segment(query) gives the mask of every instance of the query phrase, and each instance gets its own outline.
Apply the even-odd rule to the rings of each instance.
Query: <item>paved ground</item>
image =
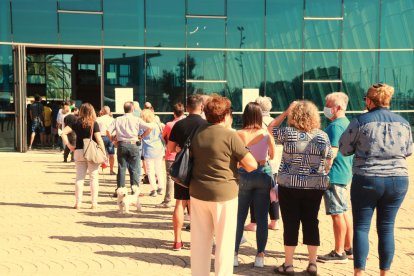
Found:
[[[60,154],[50,151],[33,151],[25,154],[13,153],[0,153],[0,181],[2,189],[0,196],[0,275],[190,275],[190,250],[184,250],[177,252],[171,250],[173,238],[171,219],[172,209],[160,209],[155,207],[163,198],[142,197],[143,213],[127,216],[118,214],[115,202],[109,195],[115,187],[115,176],[108,175],[108,169],[101,175],[100,206],[99,210],[89,210],[89,188],[85,187],[85,209],[77,210],[72,209],[74,202],[74,163],[62,163]],[[414,275],[414,220],[412,211],[414,207],[414,192],[411,187],[399,213],[396,226],[396,253],[393,265],[393,275]],[[263,269],[253,268],[255,249],[255,234],[250,232],[246,233],[248,243],[243,245],[240,252],[241,266],[234,270],[236,275],[271,275],[274,266],[283,262],[282,231],[270,231],[267,250],[266,265]],[[319,253],[328,253],[333,247],[333,242],[330,218],[324,215],[323,207],[320,214],[320,223],[322,243]],[[323,264],[318,265],[320,275],[352,275],[352,262],[343,265]],[[378,275],[377,240],[376,235],[373,230],[370,237],[371,247],[367,269],[367,275]],[[296,271],[303,271],[306,266],[306,247],[299,246],[297,252]],[[189,241],[190,237],[189,232],[183,232],[183,241]],[[150,185],[142,185],[142,190],[148,194]],[[414,171],[410,170],[412,186],[414,179]],[[414,161],[410,160],[410,167],[414,169]]]

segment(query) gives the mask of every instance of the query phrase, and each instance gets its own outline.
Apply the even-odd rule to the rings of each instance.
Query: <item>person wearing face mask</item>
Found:
[[[343,156],[338,150],[340,137],[348,126],[350,122],[345,115],[345,113],[349,99],[345,93],[341,92],[335,92],[327,95],[325,101],[324,114],[331,122],[325,130],[330,140],[333,153],[333,161],[332,166],[329,172],[330,182],[330,187],[324,192],[324,198],[326,213],[332,217],[334,237],[335,241],[335,248],[328,254],[318,257],[318,262],[345,263],[353,256],[352,247],[352,239],[353,235],[352,224],[352,220],[350,216],[347,212],[348,208],[347,204],[349,191],[348,188],[352,178],[352,156]]]

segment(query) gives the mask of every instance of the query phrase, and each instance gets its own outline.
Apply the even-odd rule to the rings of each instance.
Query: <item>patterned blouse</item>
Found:
[[[300,131],[292,127],[284,127],[282,128],[273,128],[273,133],[276,144],[283,144],[283,149],[282,160],[278,171],[277,182],[281,186],[289,188],[326,190],[329,185],[329,178],[325,170],[326,160],[332,158],[332,150],[329,139],[326,133],[321,130],[317,129],[307,132]]]

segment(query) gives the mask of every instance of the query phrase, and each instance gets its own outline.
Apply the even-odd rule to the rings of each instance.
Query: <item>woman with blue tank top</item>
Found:
[[[238,253],[245,223],[251,201],[253,201],[257,226],[256,234],[257,250],[254,267],[264,267],[264,253],[268,236],[268,217],[267,215],[270,202],[270,190],[274,185],[271,168],[267,162],[268,158],[273,159],[275,149],[275,144],[272,137],[267,131],[262,128],[262,114],[260,105],[254,102],[250,102],[245,107],[242,118],[243,122],[243,128],[237,132],[239,136],[250,151],[258,163],[258,168],[250,173],[242,168],[239,169],[240,180],[239,185],[238,208],[236,239],[234,263],[234,266],[238,266]]]

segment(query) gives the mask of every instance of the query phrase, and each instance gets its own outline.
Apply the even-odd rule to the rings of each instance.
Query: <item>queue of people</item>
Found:
[[[184,211],[187,207],[191,220],[191,275],[210,275],[212,247],[215,243],[215,275],[232,275],[234,266],[239,266],[238,254],[244,230],[256,230],[256,251],[254,267],[265,266],[266,246],[270,229],[278,229],[279,204],[283,226],[284,261],[273,270],[276,275],[294,275],[295,250],[298,244],[299,228],[302,228],[303,244],[307,246],[308,256],[307,275],[317,275],[317,262],[345,263],[354,258],[354,275],[363,275],[369,248],[368,236],[373,212],[377,210],[377,230],[379,238],[379,266],[381,276],[390,272],[394,251],[394,222],[408,188],[407,157],[412,154],[412,137],[410,124],[400,116],[389,111],[394,88],[386,84],[375,84],[368,89],[364,100],[368,111],[350,120],[345,115],[349,99],[344,92],[334,92],[326,95],[323,113],[330,123],[325,130],[321,130],[321,121],[318,108],[310,101],[302,100],[292,102],[287,109],[274,119],[269,116],[272,101],[264,96],[246,105],[243,112],[241,130],[233,131],[230,99],[217,95],[205,96],[191,95],[187,98],[186,109],[189,115],[185,117],[183,103],[174,104],[174,120],[162,125],[148,102],[138,115],[137,103],[127,101],[124,105],[125,115],[115,118],[110,117],[110,107],[104,107],[97,119],[92,105],[85,103],[80,107],[78,116],[63,122],[62,142],[74,155],[76,168],[75,209],[81,208],[83,183],[88,171],[91,183],[92,209],[98,208],[98,165],[83,159],[83,139],[91,136],[107,153],[111,174],[115,174],[114,167],[115,144],[118,164],[117,188],[125,187],[125,175],[128,168],[132,192],[140,185],[142,155],[152,189],[149,196],[165,195],[159,207],[172,208],[172,195],[176,201],[172,217],[174,237],[173,251],[187,247],[181,237],[184,220]],[[193,162],[192,176],[189,190],[174,183],[167,172],[175,157],[190,137]],[[318,216],[323,198],[326,214],[332,217],[334,248],[330,253],[317,256],[321,241]],[[255,220],[244,229],[250,207]],[[34,104],[32,118],[45,116],[36,109]],[[281,156],[276,154],[278,146],[283,150]],[[70,133],[75,133],[76,137],[69,140]],[[351,204],[348,208],[349,189]],[[272,222],[268,223],[268,212]],[[347,210],[352,209],[352,215]]]

